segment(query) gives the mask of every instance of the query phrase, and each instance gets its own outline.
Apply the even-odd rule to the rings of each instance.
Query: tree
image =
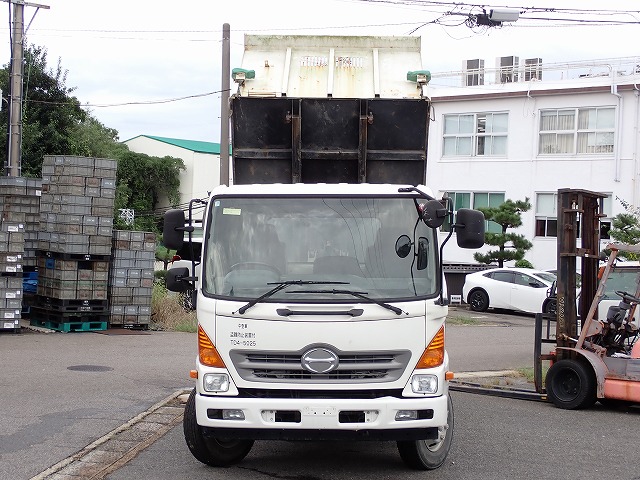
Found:
[[[612,220],[611,228],[608,235],[617,242],[632,245],[640,244],[640,220],[634,214],[628,213],[622,213],[615,216]],[[632,252],[620,251],[617,256],[630,260],[639,260],[640,258],[638,254]]]
[[[171,205],[177,205],[180,199],[179,190],[180,183],[179,178],[180,171],[185,169],[183,160],[172,157],[154,157],[139,153],[132,152],[128,150],[120,153],[118,158],[117,183],[115,206],[116,212],[124,208],[134,209],[136,215],[134,224],[130,226],[126,225],[117,215],[115,224],[117,228],[151,231],[158,231],[158,224],[162,217],[161,212],[156,211],[159,201],[166,197]]]
[[[132,152],[123,144],[119,142],[117,130],[107,127],[97,120],[89,111],[84,109],[78,99],[72,95],[76,87],[66,87],[67,71],[62,68],[60,58],[54,70],[47,68],[47,51],[41,47],[31,46],[25,51],[24,62],[22,161],[22,176],[40,177],[42,173],[42,163],[44,155],[71,155],[117,159],[117,177],[114,222],[116,228],[158,232],[162,214],[156,211],[159,199],[167,198],[175,206],[179,201],[179,173],[185,168],[182,160],[171,157],[158,158]],[[134,209],[137,218],[133,225],[127,225],[119,219],[119,209]],[[10,66],[0,69],[0,88],[5,92],[9,92],[9,78]],[[8,109],[0,109],[0,128],[6,132],[8,124]],[[7,136],[0,142],[4,147],[0,153],[0,161],[6,164],[7,150]]]
[[[72,143],[70,135],[75,127],[86,119],[87,115],[77,98],[70,95],[76,90],[66,86],[67,71],[63,70],[59,59],[55,70],[47,68],[47,51],[41,47],[31,46],[25,51],[24,60],[23,111],[22,122],[22,161],[21,168],[22,176],[33,177],[41,177],[41,168],[44,155],[70,155],[72,150]],[[0,87],[3,92],[9,92],[10,66],[6,65],[0,72]],[[0,128],[4,132],[8,132],[8,109],[1,109],[0,114]],[[0,160],[5,166],[7,158],[7,135],[5,135],[1,143],[4,148],[0,152]]]
[[[532,247],[532,243],[522,235],[511,233],[506,233],[508,229],[516,228],[522,225],[521,213],[530,210],[531,206],[528,197],[523,201],[513,201],[509,199],[498,207],[492,207],[478,208],[484,213],[486,221],[492,221],[501,226],[501,233],[485,232],[485,244],[498,247],[498,250],[491,250],[485,254],[479,253],[474,254],[475,260],[481,263],[490,264],[496,260],[499,267],[503,267],[505,261],[519,261],[523,259],[527,250]]]

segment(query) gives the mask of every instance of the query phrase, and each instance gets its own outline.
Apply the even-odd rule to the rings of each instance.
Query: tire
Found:
[[[197,424],[196,418],[195,401],[195,388],[190,394],[185,407],[183,422],[183,429],[185,440],[190,451],[195,458],[199,461],[210,466],[219,467],[225,467],[239,463],[250,451],[254,442],[253,440],[242,440],[215,438],[206,438],[203,434],[203,427]]]
[[[400,456],[404,463],[409,467],[416,470],[432,470],[441,466],[444,462],[449,452],[453,436],[454,422],[453,403],[449,395],[447,407],[448,408],[447,423],[444,427],[439,428],[439,438],[435,440],[398,441],[397,446]]]
[[[593,405],[597,401],[596,390],[597,386],[595,374],[591,366],[582,361],[567,359],[563,359],[553,364],[547,373],[545,384],[548,398],[553,402],[556,407],[564,409],[578,409],[587,408]]]
[[[489,307],[489,299],[488,295],[485,290],[480,289],[476,289],[471,292],[468,297],[468,302],[472,311],[481,312],[486,311]]]
[[[543,313],[547,315],[555,318],[557,315],[557,299],[548,299],[543,307]]]

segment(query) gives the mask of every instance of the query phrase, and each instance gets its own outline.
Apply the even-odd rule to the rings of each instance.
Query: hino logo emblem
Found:
[[[335,370],[339,364],[339,359],[336,353],[326,348],[313,348],[303,354],[301,360],[301,365],[303,369],[312,373],[328,373]]]

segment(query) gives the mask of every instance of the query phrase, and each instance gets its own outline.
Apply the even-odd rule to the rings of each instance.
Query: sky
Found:
[[[421,37],[423,67],[434,73],[460,70],[464,59],[482,58],[487,67],[494,66],[495,57],[513,55],[523,58],[540,57],[544,63],[640,56],[640,3],[635,0],[555,0],[499,1],[486,4],[461,1],[400,0],[245,0],[236,3],[217,0],[192,0],[185,2],[162,0],[37,0],[32,4],[49,5],[49,9],[25,6],[26,42],[46,49],[49,66],[54,69],[58,62],[67,73],[66,86],[75,88],[73,94],[103,125],[117,130],[121,141],[140,135],[153,135],[192,140],[219,142],[222,41],[222,24],[229,23],[231,31],[231,68],[241,66],[244,34],[313,35],[408,35]],[[468,15],[505,7],[521,11],[520,18],[499,28],[468,26]],[[8,0],[0,0],[0,64],[7,65],[10,58],[10,17]]]

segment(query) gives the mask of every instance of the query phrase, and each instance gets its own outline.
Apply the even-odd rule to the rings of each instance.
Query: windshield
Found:
[[[548,282],[549,283],[551,283],[557,280],[557,278],[555,274],[547,272],[536,272],[535,275],[540,278]]]
[[[604,300],[619,300],[622,298],[615,293],[617,291],[623,291],[635,296],[639,278],[640,280],[640,267],[629,267],[615,268],[611,271],[606,281],[604,294],[602,298]]]
[[[436,295],[438,291],[437,254],[434,231],[419,221],[414,198],[290,197],[274,198],[256,197],[242,198],[226,197],[213,199],[207,227],[203,281],[203,294],[250,301],[272,290],[275,284],[295,281],[316,282],[303,288],[286,286],[268,295],[268,301],[332,302],[341,301],[354,301],[354,294],[339,292],[348,290],[378,300],[395,300]],[[339,282],[339,289],[327,288],[327,282]],[[396,252],[396,243],[405,245],[400,257]],[[418,270],[418,252],[425,267]]]

